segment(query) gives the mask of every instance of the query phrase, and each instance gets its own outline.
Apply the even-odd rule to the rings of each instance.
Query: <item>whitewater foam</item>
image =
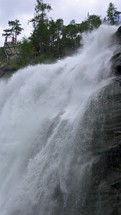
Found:
[[[0,81],[0,168],[0,215],[13,215],[17,214],[28,215],[39,215],[64,214],[64,209],[69,215],[74,213],[74,209],[78,201],[81,201],[83,206],[85,193],[88,188],[91,166],[93,162],[93,158],[89,155],[87,156],[81,153],[81,140],[77,141],[76,131],[79,127],[90,102],[103,88],[111,82],[112,78],[110,77],[111,65],[110,60],[116,47],[111,44],[111,40],[112,34],[116,31],[116,27],[102,26],[97,30],[84,36],[84,46],[80,49],[76,55],[60,60],[56,64],[29,66],[24,69],[20,70],[9,79]],[[68,206],[71,198],[73,199],[73,208]],[[79,152],[75,154],[79,146]]]

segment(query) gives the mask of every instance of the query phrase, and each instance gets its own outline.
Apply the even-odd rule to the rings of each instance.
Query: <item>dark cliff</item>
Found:
[[[112,75],[113,79],[111,83],[105,88],[99,97],[97,104],[95,108],[95,113],[97,116],[95,122],[96,126],[96,131],[93,132],[93,139],[92,144],[94,155],[97,159],[92,168],[92,172],[91,183],[89,191],[89,195],[87,199],[87,203],[89,207],[89,214],[98,215],[121,215],[121,27],[119,27],[117,31],[113,36],[111,41],[116,44],[117,48],[111,60],[112,66]]]

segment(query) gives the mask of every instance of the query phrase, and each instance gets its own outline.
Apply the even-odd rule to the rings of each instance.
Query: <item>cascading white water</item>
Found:
[[[110,44],[110,39],[116,28],[102,25],[99,29],[84,37],[84,47],[78,51],[76,55],[59,61],[52,65],[44,65],[30,66],[17,72],[13,77],[8,80],[1,80],[0,83],[0,215],[65,215],[78,215],[80,208],[84,204],[87,188],[88,190],[89,179],[91,172],[91,166],[94,160],[88,151],[88,147],[84,154],[83,146],[89,141],[90,135],[87,139],[86,134],[78,139],[77,134],[77,130],[82,129],[84,121],[82,120],[91,100],[111,81],[110,76],[110,58],[112,57],[115,47]],[[83,139],[85,135],[86,141]]]

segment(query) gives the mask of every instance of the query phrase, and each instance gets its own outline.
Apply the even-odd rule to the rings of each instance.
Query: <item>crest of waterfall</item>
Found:
[[[92,128],[88,122],[88,116],[86,123],[84,117],[87,113],[91,101],[96,99],[100,93],[112,80],[110,76],[111,65],[110,60],[116,47],[111,44],[112,34],[116,31],[116,27],[102,26],[97,30],[84,36],[83,41],[83,47],[74,56],[68,57],[53,64],[47,65],[43,65],[29,66],[25,69],[21,69],[8,80],[1,80],[0,83],[0,215],[79,215],[86,202],[86,194],[89,188],[91,173],[91,168],[95,160],[90,149]],[[87,214],[85,211],[83,215]]]

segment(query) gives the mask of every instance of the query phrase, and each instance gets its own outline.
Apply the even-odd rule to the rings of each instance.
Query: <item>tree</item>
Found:
[[[7,42],[8,37],[11,36],[13,37],[14,41],[12,42],[16,43],[17,41],[17,36],[22,33],[20,32],[24,29],[19,26],[21,26],[20,21],[16,19],[15,21],[8,21],[9,28],[10,26],[11,28],[3,30],[5,32],[1,35],[5,37],[5,42]]]
[[[1,35],[5,37],[5,43],[6,43],[8,38],[11,34],[11,30],[9,29],[4,29],[3,31],[5,32]]]
[[[55,23],[56,25],[56,36],[55,45],[57,56],[58,57],[60,57],[61,53],[61,46],[62,32],[64,24],[64,23],[63,19],[57,19]]]
[[[87,20],[88,24],[89,30],[92,30],[99,27],[100,26],[102,22],[100,18],[100,16],[94,15],[89,15]]]
[[[37,53],[41,53],[41,54],[47,50],[46,48],[48,44],[49,38],[49,21],[47,16],[47,12],[48,12],[52,9],[50,5],[48,4],[43,3],[43,0],[36,0],[35,10],[35,14],[34,18],[29,21],[32,22],[33,26],[33,32],[31,36],[31,40],[34,47],[37,52]]]
[[[21,54],[23,55],[21,55],[24,60],[24,61],[29,62],[29,60],[35,57],[35,51],[29,39],[25,38],[23,38],[23,39],[20,43]]]
[[[73,51],[74,50],[79,47],[80,39],[80,31],[79,26],[80,25],[76,24],[75,20],[73,20],[65,27],[66,39],[66,43],[69,49],[70,47]]]
[[[113,25],[115,24],[116,13],[116,9],[115,5],[111,2],[110,1],[107,11],[107,19],[110,24]]]
[[[39,18],[40,21],[41,19],[44,23],[44,21],[46,18],[46,12],[50,12],[48,11],[52,10],[51,5],[44,3],[43,4],[43,0],[36,0],[37,2],[36,7],[35,5],[36,18]]]
[[[87,20],[83,21],[82,20],[82,24],[81,22],[79,29],[80,27],[80,31],[81,33],[86,32],[89,30],[89,24]]]
[[[15,42],[17,42],[17,36],[22,33],[20,32],[24,29],[22,28],[21,27],[20,21],[16,19],[15,21],[8,21],[9,26],[11,27],[10,32],[11,30],[11,35],[12,33],[15,39]]]

